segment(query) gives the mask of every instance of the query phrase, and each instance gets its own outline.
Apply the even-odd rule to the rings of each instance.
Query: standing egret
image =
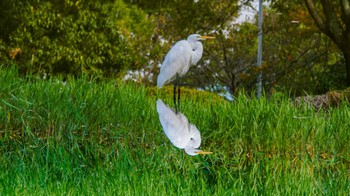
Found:
[[[199,41],[208,39],[212,39],[215,37],[207,36],[202,36],[198,34],[191,34],[186,40],[182,40],[176,43],[170,50],[165,57],[160,69],[160,72],[157,79],[157,85],[160,89],[164,85],[172,81],[176,78],[176,82],[174,84],[174,99],[175,111],[179,113],[180,107],[180,81],[179,77],[181,77],[187,73],[191,65],[195,65],[201,59],[203,51],[203,44]],[[178,87],[178,102],[176,105],[176,87]]]
[[[181,149],[185,149],[185,152],[190,155],[193,156],[200,154],[210,154],[213,152],[205,152],[197,149],[201,143],[201,138],[199,130],[197,129],[195,125],[189,123],[186,117],[180,112],[176,113],[168,107],[159,99],[157,101],[157,110],[161,124],[166,135],[174,146]]]

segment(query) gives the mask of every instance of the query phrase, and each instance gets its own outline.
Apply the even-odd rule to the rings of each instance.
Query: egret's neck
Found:
[[[190,43],[190,44],[193,51],[192,56],[192,64],[197,64],[197,62],[201,59],[203,51],[203,46],[201,42],[194,42]]]

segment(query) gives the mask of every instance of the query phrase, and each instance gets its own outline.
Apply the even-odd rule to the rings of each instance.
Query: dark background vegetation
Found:
[[[350,85],[350,15],[349,0],[327,1],[323,0],[271,1],[264,11],[263,67],[256,69],[257,34],[258,30],[255,20],[238,24],[234,22],[241,9],[250,6],[251,0],[222,0],[218,1],[202,0],[195,2],[191,0],[180,1],[150,0],[98,0],[94,1],[80,0],[1,0],[0,5],[0,63],[6,66],[17,64],[22,74],[31,73],[58,75],[70,75],[91,74],[95,76],[122,79],[127,72],[138,70],[143,73],[133,78],[140,82],[153,85],[158,72],[158,67],[167,52],[176,41],[184,39],[191,33],[209,34],[216,36],[215,41],[204,42],[205,51],[202,59],[197,66],[193,67],[185,80],[184,85],[220,91],[224,88],[234,94],[242,90],[251,91],[255,89],[256,75],[262,70],[264,90],[268,93],[281,92],[291,92],[296,95],[306,94],[319,94],[335,89],[342,89]]]

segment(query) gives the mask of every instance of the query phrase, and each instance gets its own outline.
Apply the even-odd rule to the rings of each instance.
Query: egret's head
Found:
[[[198,34],[190,34],[192,35],[188,36],[187,40],[190,42],[194,42],[202,40],[210,39],[214,39],[214,37],[210,36],[202,36]]]
[[[199,130],[194,125],[190,124],[189,130],[191,135],[191,139],[190,140],[186,146],[185,148],[185,152],[190,155],[193,156],[200,154],[212,154],[212,152],[207,152],[200,150],[196,149],[200,146],[201,142],[201,138]]]

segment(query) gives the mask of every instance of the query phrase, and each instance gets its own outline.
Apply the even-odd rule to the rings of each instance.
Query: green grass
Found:
[[[65,86],[56,79],[42,80],[31,77],[19,77],[16,70],[1,68],[0,76],[0,194],[39,195],[168,195],[242,195],[315,195],[321,194],[344,195],[350,188],[350,105],[343,105],[325,112],[316,112],[306,107],[295,108],[287,98],[251,99],[244,95],[239,95],[233,104],[208,93],[184,94],[182,101],[182,111],[201,132],[202,138],[202,149],[215,152],[211,155],[190,157],[172,145],[163,133],[156,110],[156,101],[159,97],[166,103],[172,106],[171,90],[167,89],[158,90],[140,85],[84,78],[76,79],[69,78]]]

